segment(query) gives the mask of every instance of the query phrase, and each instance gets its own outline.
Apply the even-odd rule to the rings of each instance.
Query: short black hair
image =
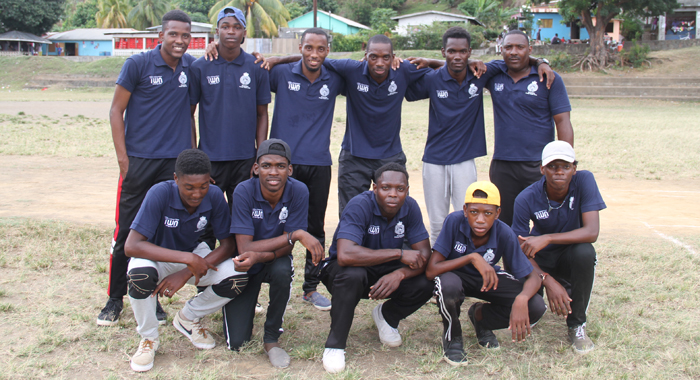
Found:
[[[185,175],[192,175],[211,174],[211,163],[207,154],[201,150],[197,149],[188,149],[181,152],[178,156],[175,165],[175,172],[178,177]]]
[[[375,184],[378,184],[378,179],[382,176],[384,172],[391,171],[400,172],[404,174],[406,179],[407,185],[409,177],[406,167],[398,163],[392,162],[384,165],[379,168],[375,171],[373,180]]]
[[[469,32],[462,27],[456,26],[450,28],[443,34],[442,39],[442,47],[445,48],[448,38],[459,39],[467,39],[468,45],[471,46],[471,36]]]
[[[327,32],[321,28],[309,28],[304,31],[301,36],[301,41],[303,45],[303,43],[304,39],[307,34],[312,34],[324,36],[326,39],[327,45],[329,41],[329,37]]]
[[[177,10],[172,10],[165,13],[162,17],[162,29],[165,30],[167,22],[172,21],[178,21],[186,23],[191,25],[191,20],[189,16],[184,11],[175,9]]]
[[[366,52],[368,52],[370,48],[371,44],[376,43],[385,44],[389,44],[391,49],[391,53],[393,54],[393,44],[390,38],[382,34],[378,34],[373,36],[368,40],[366,48]]]
[[[524,36],[526,39],[529,46],[530,43],[530,39],[528,35],[522,31],[516,29],[508,32],[504,35],[504,40],[509,35],[517,35]]]

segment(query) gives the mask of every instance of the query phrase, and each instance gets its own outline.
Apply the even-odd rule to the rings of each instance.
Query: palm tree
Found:
[[[130,5],[128,0],[98,0],[98,11],[96,14],[96,18],[97,26],[101,28],[126,28],[128,27],[126,15],[129,13]]]
[[[279,0],[220,0],[209,10],[209,18],[212,24],[216,25],[216,19],[219,11],[227,6],[232,6],[241,9],[246,15],[246,22],[247,36],[251,38],[258,36],[274,37],[278,35],[278,26],[286,27],[290,16],[288,11]]]
[[[136,29],[140,30],[144,30],[149,27],[160,24],[163,15],[172,9],[172,5],[165,0],[139,0],[134,8],[129,12],[128,17],[129,24]]]

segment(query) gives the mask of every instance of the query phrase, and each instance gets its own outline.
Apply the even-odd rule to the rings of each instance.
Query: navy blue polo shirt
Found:
[[[405,240],[411,245],[430,238],[424,225],[420,209],[416,201],[408,195],[404,203],[390,223],[382,216],[373,191],[366,191],[352,198],[343,211],[330,248],[328,260],[337,259],[337,239],[348,239],[364,247],[375,250],[382,249],[401,249]]]
[[[476,248],[471,237],[471,228],[462,210],[449,214],[443,223],[443,227],[432,249],[437,251],[448,260],[453,260],[475,252],[479,254],[498,272],[500,268],[496,263],[502,258],[510,274],[517,279],[524,278],[532,272],[533,267],[521,249],[517,237],[507,224],[497,219],[490,230],[490,235],[486,244]],[[474,265],[468,264],[456,270],[472,275],[480,276],[479,272]]]
[[[189,107],[188,85],[190,84],[190,69],[195,57],[185,54],[179,61],[175,71],[165,63],[161,55],[161,44],[154,49],[131,56],[125,62],[117,79],[116,83],[131,93],[125,116],[125,142],[128,156],[153,159],[176,158],[182,150],[191,148],[191,114]]]
[[[404,61],[397,70],[389,69],[389,77],[379,85],[369,74],[367,62],[360,62],[348,59],[336,60],[326,59],[323,65],[338,73],[345,79],[347,95],[347,106],[346,131],[341,147],[357,157],[369,159],[384,159],[402,152],[400,137],[402,103],[408,86],[430,71],[432,69],[417,69],[416,66]]]
[[[430,104],[428,134],[423,157],[424,162],[436,165],[452,165],[483,156],[487,154],[484,123],[483,96],[483,90],[490,78],[501,73],[505,66],[502,62],[492,61],[487,64],[488,70],[480,78],[476,78],[468,68],[467,75],[461,86],[455,79],[451,77],[446,66],[427,74],[409,86],[406,96],[406,100],[413,101],[429,98]]]
[[[336,96],[345,92],[345,83],[339,75],[322,66],[320,76],[312,84],[302,72],[302,60],[295,63],[276,65],[270,72],[270,90],[276,93],[274,111],[271,126],[270,137],[281,139],[289,144],[292,152],[292,164],[319,166],[329,166],[333,164],[329,149],[330,143],[330,135],[333,119]]]
[[[211,161],[226,161],[250,159],[256,155],[255,144],[257,125],[257,105],[269,104],[271,100],[268,71],[259,67],[259,64],[254,64],[255,58],[241,49],[240,55],[230,63],[220,56],[215,61],[206,61],[203,56],[193,63],[191,67],[193,82],[190,88],[190,101],[192,105],[199,103],[199,148],[208,154]]]
[[[494,116],[495,142],[493,159],[509,161],[540,161],[544,146],[555,139],[555,124],[552,116],[572,110],[564,84],[560,76],[556,73],[551,89],[547,89],[545,82],[540,82],[536,67],[532,66],[529,75],[514,83],[512,78],[505,71],[491,79],[487,85],[492,97]]]
[[[569,191],[561,208],[557,208],[562,204],[555,202],[549,202],[553,209],[549,210],[547,198],[545,191],[545,180],[544,176],[537,182],[524,189],[517,197],[515,201],[512,229],[516,234],[524,237],[529,236],[538,236],[547,234],[568,232],[582,227],[582,214],[591,211],[598,211],[606,208],[593,174],[589,171],[581,170],[574,175],[569,186]],[[567,247],[567,245],[550,244],[538,253],[557,252]],[[530,231],[530,221],[534,223]]]
[[[261,190],[259,178],[255,177],[241,183],[235,188],[233,196],[233,205],[230,229],[230,233],[248,235],[253,236],[253,241],[263,240],[277,237],[286,232],[292,232],[299,229],[307,231],[309,193],[305,184],[292,178],[288,178],[281,198],[273,210],[268,201],[264,199]],[[258,273],[264,265],[260,263],[253,266],[247,273],[251,274]]]
[[[209,191],[193,214],[188,213],[180,198],[177,185],[173,179],[155,185],[149,190],[130,228],[145,236],[149,242],[161,247],[174,250],[192,252],[199,244],[198,240],[204,232],[207,225],[211,225],[216,238],[220,240],[229,237],[230,213],[222,191],[217,186],[209,186]]]

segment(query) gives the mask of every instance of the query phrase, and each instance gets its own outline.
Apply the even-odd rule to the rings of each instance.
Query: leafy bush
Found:
[[[332,51],[337,52],[344,52],[361,51],[364,43],[367,39],[366,37],[358,34],[345,36],[339,33],[332,33],[332,40],[331,47]]]
[[[552,68],[556,71],[561,72],[570,71],[571,67],[574,63],[574,57],[564,52],[560,52],[553,56],[550,60],[550,64]]]
[[[621,51],[620,55],[621,63],[621,67],[628,63],[634,67],[640,67],[644,62],[648,62],[648,56],[650,49],[648,45],[644,44],[639,44],[635,43]]]
[[[621,26],[622,34],[626,40],[631,41],[635,41],[641,39],[643,32],[643,24],[638,19],[631,17],[625,17]]]

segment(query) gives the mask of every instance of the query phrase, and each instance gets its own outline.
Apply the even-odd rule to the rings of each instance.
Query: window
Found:
[[[543,28],[552,28],[553,24],[553,19],[541,19],[539,20],[540,24],[540,27]]]

